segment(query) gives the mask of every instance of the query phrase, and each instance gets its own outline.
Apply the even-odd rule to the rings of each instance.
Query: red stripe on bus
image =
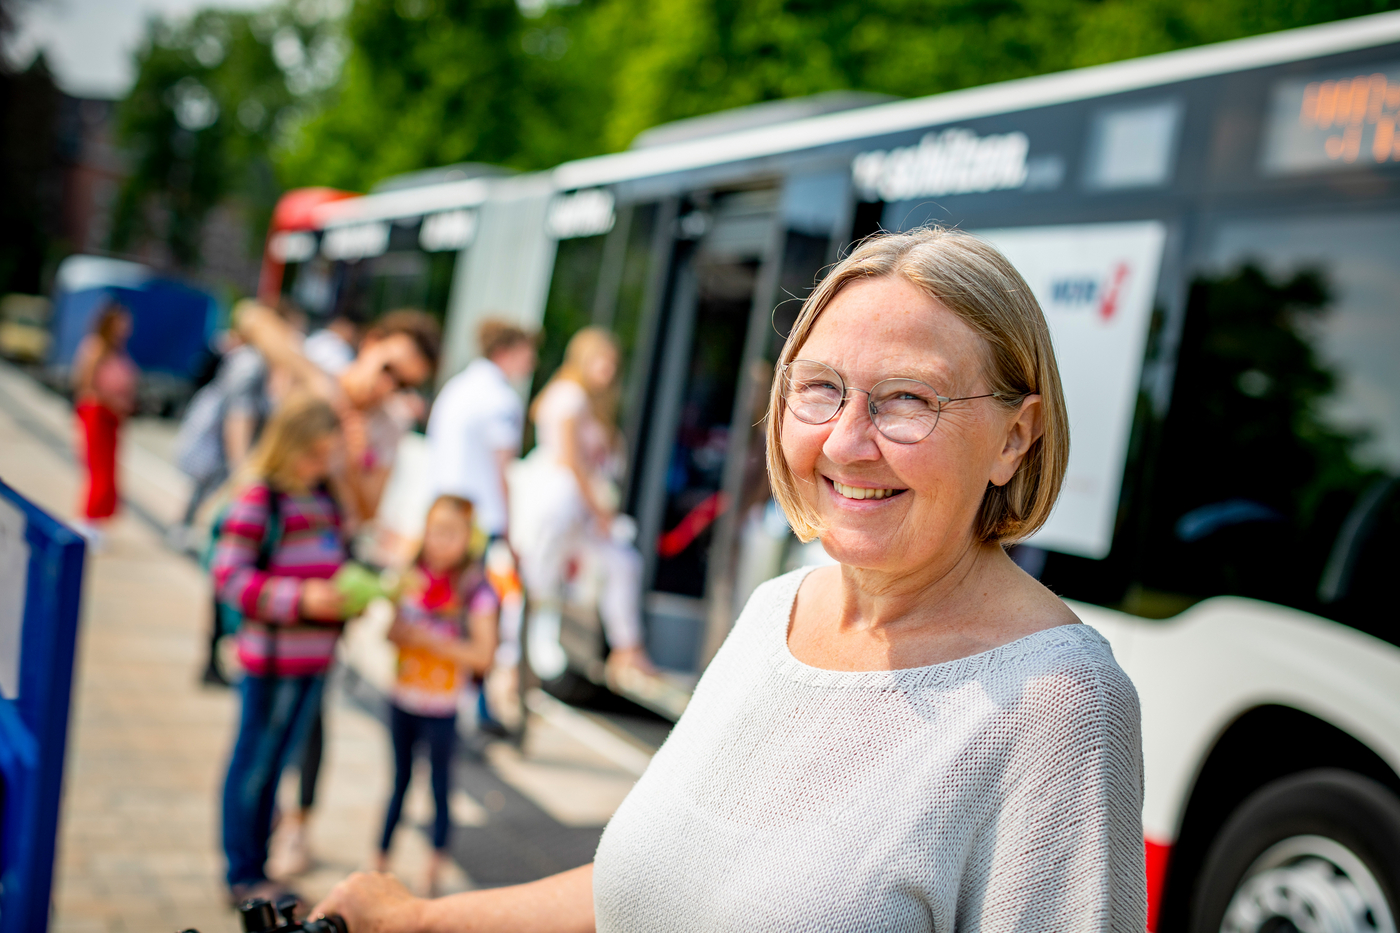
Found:
[[[710,495],[691,510],[679,523],[676,527],[660,536],[657,548],[659,555],[664,558],[674,557],[683,551],[727,509],[728,502],[726,494],[721,490]]]
[[[1148,933],[1153,933],[1156,929],[1171,848],[1170,844],[1156,842],[1145,837],[1146,892],[1147,896],[1147,921],[1146,926]]]

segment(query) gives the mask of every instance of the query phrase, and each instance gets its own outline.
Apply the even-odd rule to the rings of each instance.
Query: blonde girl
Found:
[[[456,715],[458,700],[468,677],[488,673],[497,647],[498,602],[480,561],[473,558],[472,541],[474,511],[471,501],[452,495],[440,495],[430,508],[425,523],[423,543],[414,567],[416,580],[401,600],[397,617],[387,636],[400,648],[391,707],[391,728],[395,765],[394,789],[387,808],[379,851],[379,869],[385,870],[393,833],[399,821],[417,747],[427,746],[435,811],[433,831],[434,856],[430,859],[426,888],[433,893],[448,856],[449,811],[448,797],[451,766],[456,743]]]
[[[309,397],[290,399],[270,420],[241,477],[241,488],[221,523],[210,568],[219,602],[243,615],[237,642],[239,659],[246,673],[240,684],[242,714],[223,794],[223,836],[230,900],[237,902],[252,896],[273,897],[287,892],[267,879],[266,865],[278,779],[290,756],[297,751],[319,708],[325,676],[346,614],[342,598],[330,580],[346,558],[340,511],[325,486],[340,444],[340,420],[326,401]]]

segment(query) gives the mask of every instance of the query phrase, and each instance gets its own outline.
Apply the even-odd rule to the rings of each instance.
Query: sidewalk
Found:
[[[195,927],[204,933],[235,933],[238,920],[225,906],[218,825],[218,798],[238,708],[233,692],[197,686],[209,599],[206,579],[193,562],[166,549],[159,527],[177,517],[188,485],[160,454],[170,426],[137,424],[125,441],[122,468],[128,507],[111,526],[106,552],[88,558],[56,875],[53,928],[60,933],[146,933]],[[524,751],[497,742],[483,756],[463,754],[453,794],[454,854],[472,873],[459,872],[451,886],[509,883],[586,861],[602,826],[630,787],[647,757],[572,734],[581,714],[550,708],[549,719],[536,718]],[[347,873],[368,864],[392,777],[387,734],[370,703],[336,690],[327,705],[327,749],[311,832],[316,868],[293,882],[308,898],[319,898]],[[82,483],[72,456],[67,405],[0,362],[0,477],[62,519],[72,517]],[[412,883],[420,876],[430,848],[422,831],[431,811],[423,775],[415,777],[404,824],[396,837],[393,868]]]

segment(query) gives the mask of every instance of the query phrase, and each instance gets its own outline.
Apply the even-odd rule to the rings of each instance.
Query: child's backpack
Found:
[[[268,512],[263,536],[259,546],[255,564],[256,570],[267,571],[280,540],[283,532],[281,513],[280,494],[264,483],[268,491]],[[235,634],[243,623],[243,612],[238,605],[222,601],[216,590],[213,597],[213,608],[219,636]],[[211,571],[215,552],[233,501],[222,506],[214,519],[210,532],[209,541],[200,563],[207,573]]]

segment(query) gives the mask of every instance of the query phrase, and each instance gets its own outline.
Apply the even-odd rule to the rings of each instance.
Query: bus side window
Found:
[[[1307,566],[1320,564],[1315,532],[1298,507],[1321,491],[1318,486],[1347,465],[1327,463],[1346,449],[1319,424],[1307,423],[1320,397],[1327,394],[1336,379],[1315,356],[1303,323],[1323,313],[1327,303],[1327,287],[1320,274],[1309,271],[1277,277],[1247,262],[1218,274],[1201,276],[1193,283],[1171,406],[1156,467],[1150,578],[1156,588],[1201,597],[1226,594],[1248,596],[1291,605],[1307,603],[1317,577]]]
[[[1326,615],[1395,644],[1400,644],[1400,619],[1396,613],[1393,581],[1400,562],[1400,483],[1394,476],[1374,479],[1357,499],[1340,528],[1322,575],[1318,595]]]
[[[1400,327],[1392,297],[1400,292],[1400,215],[1363,215],[1243,221],[1216,229],[1212,264],[1193,281],[1179,352],[1173,396],[1151,471],[1147,542],[1140,577],[1142,590],[1177,597],[1176,612],[1196,599],[1220,595],[1252,597],[1327,616],[1400,644],[1400,636],[1383,589],[1399,556],[1400,502],[1394,478],[1400,468]]]

